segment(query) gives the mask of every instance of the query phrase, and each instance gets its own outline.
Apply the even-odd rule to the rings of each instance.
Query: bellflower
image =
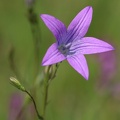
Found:
[[[89,7],[85,7],[82,11],[81,10],[66,29],[66,27],[61,21],[54,17],[50,15],[44,14],[41,15],[42,20],[43,20],[46,25],[50,30],[52,32],[56,39],[56,43],[54,43],[50,46],[45,55],[43,59],[42,64],[44,66],[54,64],[60,62],[64,60],[67,60],[70,65],[87,80],[89,75],[88,67],[84,54],[91,54],[104,52],[109,51],[114,49],[111,45],[103,41],[93,37],[84,37],[87,32],[91,22],[92,18],[92,13],[93,11],[91,6],[87,6]]]

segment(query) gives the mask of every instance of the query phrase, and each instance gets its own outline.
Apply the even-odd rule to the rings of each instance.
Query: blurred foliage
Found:
[[[120,7],[120,0],[111,1],[113,0],[51,0],[37,0],[35,4],[35,12],[37,13],[40,25],[39,26],[41,31],[40,36],[40,59],[39,63],[36,63],[35,56],[34,45],[34,41],[32,36],[31,27],[29,22],[27,18],[27,7],[24,0],[12,0],[9,2],[6,0],[0,0],[0,63],[0,96],[0,119],[4,120],[8,119],[9,109],[9,101],[12,94],[16,91],[18,91],[9,84],[9,77],[16,75],[12,67],[11,69],[10,55],[12,50],[14,50],[13,60],[15,68],[19,76],[21,83],[28,89],[33,85],[35,78],[36,66],[39,66],[40,70],[45,67],[41,67],[41,61],[47,49],[55,40],[52,34],[39,18],[39,14],[45,13],[50,14],[58,18],[62,21],[67,25],[68,25],[78,12],[86,6],[91,5],[94,11],[93,15],[93,19],[91,25],[87,34],[87,36],[93,36],[108,42],[112,44],[115,48],[116,66],[116,71],[113,78],[111,78],[110,83],[106,88],[102,89],[97,86],[100,82],[100,76],[102,71],[100,68],[101,65],[99,61],[98,55],[86,55],[88,63],[90,74],[89,81],[84,80],[84,78],[71,68],[65,60],[58,69],[57,76],[50,85],[49,92],[49,102],[47,108],[46,116],[46,120],[108,120],[120,120],[120,91],[115,89],[115,85],[120,84],[119,82],[120,74],[119,76],[120,68],[119,62],[120,60],[120,46],[119,48],[120,40],[120,35],[119,31],[120,27],[120,13],[119,15]],[[41,92],[39,87],[37,94],[37,101],[38,109],[40,106],[40,100]]]

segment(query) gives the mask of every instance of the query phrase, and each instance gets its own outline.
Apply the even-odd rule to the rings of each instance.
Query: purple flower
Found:
[[[68,28],[59,20],[52,16],[46,14],[42,14],[41,17],[44,22],[46,25],[50,30],[52,32],[56,39],[56,43],[54,43],[50,46],[43,59],[42,64],[44,66],[54,64],[62,61],[66,59],[73,68],[79,73],[87,80],[89,75],[88,67],[84,54],[91,54],[104,52],[109,51],[114,49],[111,45],[107,43],[96,38],[90,37],[84,37],[87,32],[91,22],[92,18],[92,8],[91,6],[87,6],[89,7],[85,7],[82,11],[80,11],[77,15],[72,21],[68,27]]]

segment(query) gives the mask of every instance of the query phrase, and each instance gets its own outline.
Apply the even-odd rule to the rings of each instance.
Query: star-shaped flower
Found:
[[[42,64],[44,66],[54,64],[60,62],[64,60],[67,60],[71,66],[87,80],[89,75],[88,67],[84,54],[91,54],[104,52],[109,51],[114,49],[111,45],[103,41],[93,37],[84,37],[87,32],[91,22],[92,18],[92,8],[91,6],[87,6],[89,7],[85,7],[82,11],[81,10],[66,29],[66,27],[61,21],[54,17],[50,15],[44,14],[41,15],[42,20],[43,20],[46,25],[50,30],[52,32],[56,39],[56,43],[54,43],[50,46],[45,55],[43,59]]]

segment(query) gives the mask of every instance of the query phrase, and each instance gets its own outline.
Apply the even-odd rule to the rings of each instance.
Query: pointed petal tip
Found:
[[[42,66],[46,66],[44,58],[43,59],[41,65]]]
[[[107,50],[110,51],[115,50],[115,49],[112,45],[108,44],[109,49]],[[107,52],[107,51],[106,50],[106,52]]]
[[[83,9],[89,9],[90,11],[94,11],[93,10],[92,6],[88,6]]]
[[[40,14],[40,18],[44,21],[44,18],[45,14]]]
[[[40,14],[40,18],[44,18],[47,14]]]
[[[88,13],[87,12],[88,15],[92,14],[93,10],[92,6],[88,6],[84,8],[79,12],[83,11],[87,11]]]
[[[43,59],[43,62],[42,60],[41,66],[45,66],[52,65],[52,63],[48,63],[50,62]]]
[[[40,18],[42,15],[44,14],[40,14]]]
[[[52,65],[52,63],[50,63],[47,61],[43,59],[42,64],[41,62],[41,66],[45,66]]]
[[[46,19],[50,19],[48,18],[53,16],[46,14],[45,14],[40,14],[40,18],[43,20]]]
[[[46,66],[44,61],[42,61],[41,66]]]
[[[85,72],[87,73],[81,74],[85,79],[86,80],[88,81],[89,77],[89,71]]]
[[[92,10],[92,6],[87,6],[84,8],[89,8],[90,9],[91,8]]]
[[[112,46],[111,45],[111,50],[115,50],[116,49]]]
[[[92,15],[93,13],[93,9],[90,5],[89,7],[89,11]]]
[[[88,82],[89,77],[90,76],[85,75],[84,77]]]
[[[89,72],[87,62],[84,56],[85,55],[80,54],[76,56],[72,56],[68,58],[67,59],[68,63],[81,75],[83,76],[81,77],[84,77],[87,81],[89,77]]]

